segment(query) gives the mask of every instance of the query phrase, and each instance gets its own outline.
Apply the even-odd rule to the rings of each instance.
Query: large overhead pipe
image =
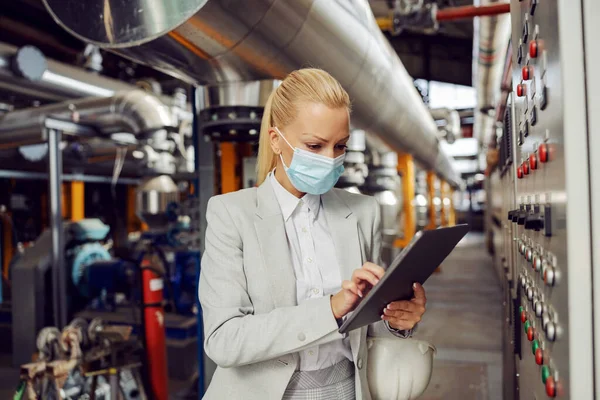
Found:
[[[354,110],[353,124],[362,129],[375,132],[394,148],[410,153],[427,168],[433,169],[444,179],[456,186],[462,182],[438,144],[436,126],[401,62],[379,29],[366,0],[340,2],[328,0],[254,0],[251,7],[240,7],[238,2],[223,0],[154,1],[151,7],[141,0],[124,1],[118,8],[105,7],[103,0],[87,1],[83,14],[79,0],[44,0],[45,5],[58,23],[78,38],[189,82],[200,84],[218,84],[223,82],[281,78],[292,70],[308,65],[325,69],[337,78],[352,96]]]
[[[45,119],[50,118],[84,124],[98,129],[99,133],[106,136],[116,133],[125,132],[144,137],[165,138],[168,130],[176,128],[170,111],[156,96],[140,90],[120,92],[111,97],[98,97],[81,99],[9,112],[0,118],[0,145],[4,148],[43,142],[47,139],[44,136]]]

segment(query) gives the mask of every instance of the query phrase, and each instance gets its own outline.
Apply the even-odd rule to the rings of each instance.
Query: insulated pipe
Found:
[[[155,1],[149,8],[143,0],[125,1],[119,9],[103,7],[104,0],[89,0],[88,12],[82,13],[78,1],[44,0],[45,5],[58,24],[80,39],[194,84],[221,84],[227,82],[282,78],[293,70],[309,65],[321,68],[332,74],[348,90],[353,102],[353,122],[358,128],[374,132],[395,149],[410,153],[426,167],[434,170],[445,180],[457,187],[462,181],[439,146],[436,126],[404,67],[377,25],[367,1],[359,0],[340,2],[328,0],[255,0],[251,7],[239,7],[237,3],[226,0]]]
[[[45,69],[41,71],[41,78],[37,80],[27,79],[22,75],[27,75],[27,69],[32,67],[31,60],[25,60],[22,64],[14,62],[20,49],[0,42],[0,89],[13,93],[25,95],[34,99],[53,102],[84,97],[109,97],[120,91],[134,90],[139,88],[119,81],[88,72],[80,68],[73,67],[44,57],[35,59],[39,63],[45,63]]]
[[[104,135],[126,132],[139,136],[166,134],[166,129],[174,129],[175,125],[169,109],[157,98],[153,95],[140,90],[120,92],[111,97],[98,97],[82,99],[9,112],[0,118],[0,145],[16,147],[26,144],[39,143],[45,140],[43,135],[45,121],[47,117],[79,123],[97,128]]]

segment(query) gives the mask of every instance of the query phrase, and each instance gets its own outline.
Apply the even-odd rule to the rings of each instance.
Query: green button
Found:
[[[542,382],[545,384],[547,380],[550,375],[550,370],[548,366],[544,365],[541,369],[542,378]]]
[[[524,324],[524,331],[527,335],[528,328],[530,327],[530,322],[528,321],[527,320]]]
[[[535,356],[536,351],[540,346],[538,340],[533,340],[532,345],[532,352]]]
[[[519,309],[519,313],[522,313],[524,311],[524,307],[522,306],[520,306]]]

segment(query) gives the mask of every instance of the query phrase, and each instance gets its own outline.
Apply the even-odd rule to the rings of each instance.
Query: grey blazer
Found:
[[[281,211],[271,184],[267,180],[260,186],[210,198],[207,210],[207,228],[204,253],[202,258],[199,291],[204,323],[205,352],[218,366],[204,398],[210,400],[280,400],[299,361],[297,352],[306,348],[342,338],[331,310],[329,295],[297,305],[295,276]],[[321,197],[327,220],[335,246],[343,279],[349,279],[353,271],[369,261],[379,264],[381,245],[380,208],[375,198],[334,189]],[[350,342],[356,370],[356,399],[371,399],[366,379],[367,347],[366,336],[394,336],[381,321],[370,326],[350,332]]]

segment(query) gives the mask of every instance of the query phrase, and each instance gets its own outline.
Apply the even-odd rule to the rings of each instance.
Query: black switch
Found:
[[[520,45],[518,46],[517,57],[517,63],[520,64],[521,64],[523,58],[523,54],[522,45]]]
[[[535,126],[537,122],[537,109],[535,105],[533,105],[530,114],[530,121],[532,126]]]
[[[540,0],[531,0],[530,7],[530,14],[533,16],[535,12],[537,5],[539,1]]]
[[[524,131],[523,133],[524,137],[528,137],[529,135],[529,122],[526,120],[525,119],[524,126]]]
[[[538,212],[539,213],[533,213],[526,216],[524,227],[529,230],[530,229],[537,231],[539,231],[543,228],[544,224],[544,220],[542,215]]]
[[[522,37],[523,35],[523,43],[528,43],[529,28],[528,23],[526,20],[523,26]]]
[[[527,217],[528,213],[527,211],[522,210],[520,211],[519,212],[517,218],[517,224],[520,225],[524,225]]]
[[[549,205],[545,205],[544,208],[544,216],[543,214],[544,222],[544,234],[547,238],[548,237],[552,236],[551,221],[551,206]]]
[[[540,106],[541,110],[544,110],[546,108],[547,104],[547,88],[545,84],[542,87],[540,98]]]
[[[508,211],[508,220],[511,221],[512,221],[514,211]]]

